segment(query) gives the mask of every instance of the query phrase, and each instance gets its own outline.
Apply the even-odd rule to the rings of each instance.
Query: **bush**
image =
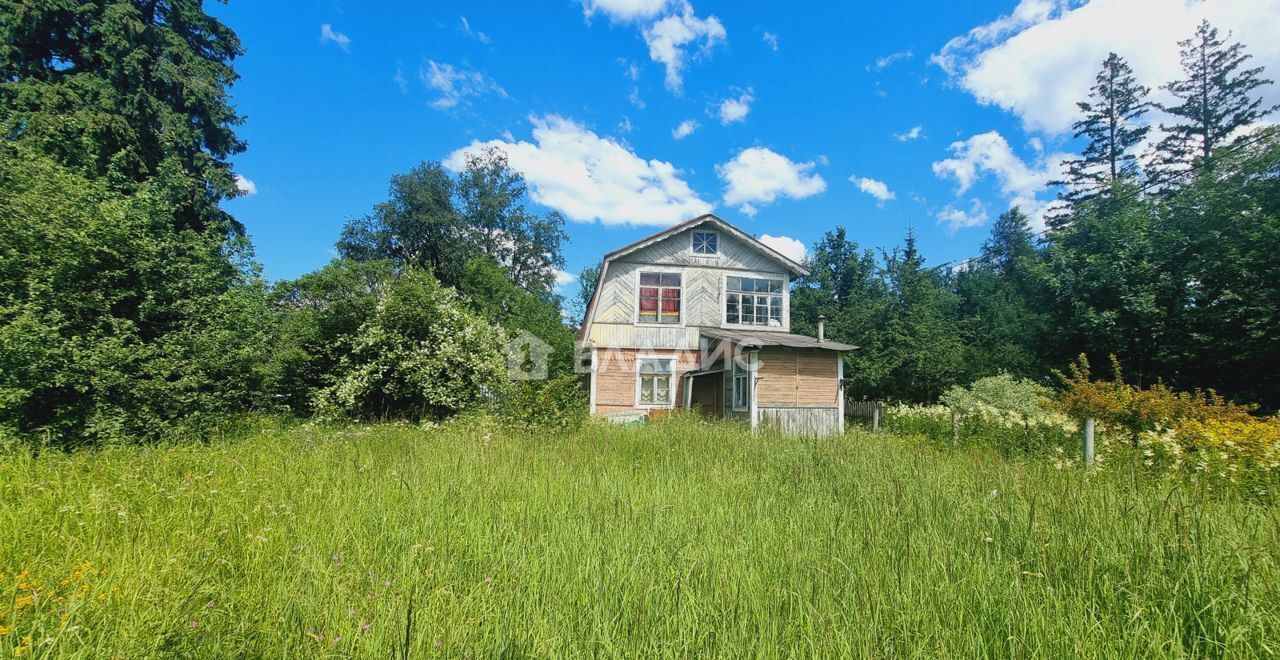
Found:
[[[573,374],[565,374],[540,381],[518,381],[505,388],[499,408],[500,417],[505,425],[511,428],[536,432],[556,432],[578,429],[587,418],[587,396],[583,389],[580,377]]]
[[[451,289],[442,286],[431,274],[411,269],[391,285],[369,320],[360,329],[349,354],[341,359],[335,384],[319,392],[317,409],[322,416],[367,419],[399,418],[414,421],[442,419],[491,401],[505,384],[506,368],[501,349],[505,338],[501,328],[491,325],[466,308]]]
[[[267,301],[265,286],[256,272],[246,240],[215,231],[173,230],[173,209],[160,183],[142,185],[136,193],[125,197],[48,160],[0,144],[0,420],[7,433],[31,440],[42,438],[56,445],[91,444],[111,439],[146,440],[183,428],[220,424],[230,416],[271,406],[262,393],[263,373],[277,318]]]

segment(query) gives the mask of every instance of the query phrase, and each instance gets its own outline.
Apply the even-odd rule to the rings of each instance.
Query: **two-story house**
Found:
[[[645,416],[655,409],[694,408],[709,416],[741,419],[753,428],[771,425],[793,433],[824,434],[843,432],[843,353],[857,347],[825,340],[820,324],[817,338],[790,333],[790,287],[792,279],[807,274],[806,268],[715,216],[703,215],[609,253],[602,260],[597,284],[578,337],[584,354],[590,357],[591,414],[624,421]]]

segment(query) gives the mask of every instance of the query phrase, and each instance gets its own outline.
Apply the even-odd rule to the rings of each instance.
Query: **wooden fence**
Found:
[[[846,401],[845,408],[846,418],[868,424],[874,432],[880,430],[884,417],[884,403],[879,401]]]

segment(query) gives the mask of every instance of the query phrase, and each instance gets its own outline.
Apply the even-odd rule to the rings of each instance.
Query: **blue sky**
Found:
[[[458,164],[468,148],[497,143],[527,175],[535,202],[568,215],[567,272],[576,273],[603,253],[706,209],[792,253],[840,224],[864,247],[892,247],[912,225],[931,263],[965,259],[976,252],[995,216],[1015,202],[1039,214],[1051,195],[1043,191],[1071,143],[1074,101],[1083,98],[1106,51],[1118,50],[1153,88],[1178,73],[1176,40],[1188,36],[1202,16],[1233,32],[1273,77],[1279,74],[1280,0],[1135,0],[864,3],[788,2],[781,11],[776,3],[699,0],[549,0],[542,2],[233,2],[209,7],[239,34],[248,53],[236,63],[242,80],[232,89],[249,149],[234,161],[247,194],[226,205],[247,226],[270,279],[295,277],[327,263],[342,224],[385,199],[388,179],[424,160]]]

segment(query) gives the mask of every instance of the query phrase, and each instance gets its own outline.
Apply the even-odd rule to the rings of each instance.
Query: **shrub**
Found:
[[[217,424],[246,411],[270,407],[262,392],[263,373],[277,316],[268,304],[265,287],[251,261],[247,241],[216,231],[174,230],[174,208],[162,183],[147,183],[127,197],[41,157],[0,144],[0,421],[10,434],[62,446],[96,443],[111,439],[146,440],[183,428]]]
[[[1142,434],[1160,429],[1185,420],[1247,421],[1256,406],[1242,406],[1226,401],[1212,390],[1196,390],[1192,392],[1176,392],[1159,383],[1145,389],[1124,383],[1118,359],[1111,357],[1113,374],[1110,380],[1092,380],[1090,366],[1086,357],[1082,355],[1068,367],[1068,374],[1055,372],[1064,385],[1054,405],[1060,410],[1075,417],[1093,417],[1107,427],[1126,434],[1136,448]]]
[[[502,329],[485,322],[462,304],[453,290],[442,286],[431,274],[411,269],[391,285],[369,320],[362,326],[354,340],[351,353],[341,359],[335,384],[319,392],[317,409],[323,417],[349,417],[359,419],[401,418],[414,421],[442,419],[490,401],[505,384],[506,368],[501,349],[505,337]]]
[[[516,381],[504,389],[499,407],[500,418],[506,426],[527,431],[552,432],[572,430],[580,427],[587,417],[587,398],[582,386],[580,377],[574,374],[564,374],[545,380]]]

